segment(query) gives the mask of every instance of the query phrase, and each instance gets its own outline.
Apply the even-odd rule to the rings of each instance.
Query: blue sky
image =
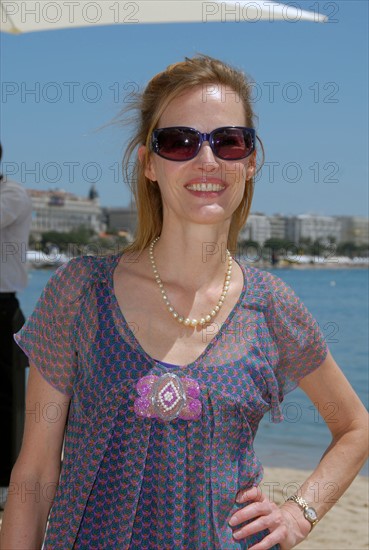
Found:
[[[110,125],[98,131],[115,116],[134,90],[142,89],[150,78],[169,64],[200,52],[219,58],[245,70],[255,82],[254,107],[259,119],[257,129],[266,149],[266,163],[257,182],[252,211],[289,214],[314,213],[368,216],[368,5],[366,1],[351,0],[334,2],[295,1],[303,9],[316,9],[325,14],[334,13],[333,22],[324,24],[305,22],[270,21],[155,25],[128,25],[39,32],[16,36],[1,34],[2,89],[1,106],[1,140],[4,148],[3,171],[29,188],[40,189],[60,188],[85,196],[94,180],[103,205],[111,206],[129,205],[130,192],[118,170],[128,130]]]

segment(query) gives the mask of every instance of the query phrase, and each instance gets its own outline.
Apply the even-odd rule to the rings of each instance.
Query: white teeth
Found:
[[[197,184],[192,184],[187,186],[187,189],[196,191],[215,192],[224,189],[224,186],[218,184],[210,183],[201,183]]]

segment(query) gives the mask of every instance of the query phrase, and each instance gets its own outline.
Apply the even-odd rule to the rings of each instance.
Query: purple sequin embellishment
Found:
[[[141,396],[135,400],[134,405],[135,412],[138,416],[150,418],[157,418],[165,421],[169,421],[178,418],[188,420],[196,420],[201,416],[202,408],[201,402],[197,399],[200,395],[200,388],[197,381],[187,377],[180,378],[175,373],[167,373],[159,377],[155,375],[147,375],[139,380],[136,387],[138,394]]]

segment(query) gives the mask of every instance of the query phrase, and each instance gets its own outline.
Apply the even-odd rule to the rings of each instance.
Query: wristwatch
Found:
[[[296,495],[292,495],[286,500],[289,501],[293,501],[302,509],[304,517],[309,521],[311,525],[311,529],[316,525],[319,520],[316,511],[313,507],[309,506],[308,504],[303,498]]]

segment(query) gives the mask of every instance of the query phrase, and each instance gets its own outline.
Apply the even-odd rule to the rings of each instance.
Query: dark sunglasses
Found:
[[[203,142],[207,141],[213,152],[217,157],[223,160],[239,160],[248,157],[255,149],[255,140],[256,136],[255,129],[238,126],[233,126],[217,128],[209,133],[202,133],[194,128],[177,126],[177,127],[160,128],[153,131],[151,139],[151,147],[154,152],[165,159],[175,161],[186,161],[195,158],[199,152]]]

